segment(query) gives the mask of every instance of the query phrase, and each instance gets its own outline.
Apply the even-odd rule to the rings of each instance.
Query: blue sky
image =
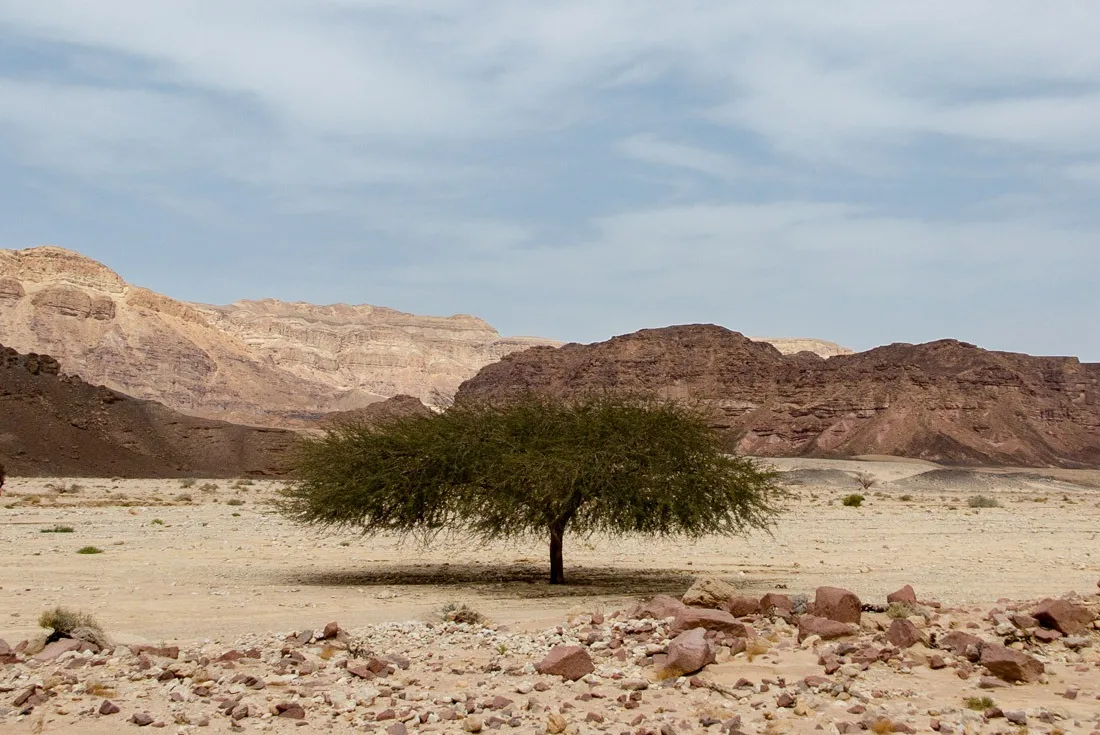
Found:
[[[642,0],[96,0],[0,0],[0,248],[58,244],[104,261],[129,280],[181,299],[219,303],[245,298],[371,303],[424,314],[474,313],[508,334],[532,334],[582,342],[674,322],[715,322],[749,334],[826,337],[859,349],[885,343],[955,337],[995,349],[1100,357],[1100,4],[988,0],[913,3],[792,1],[781,3]]]

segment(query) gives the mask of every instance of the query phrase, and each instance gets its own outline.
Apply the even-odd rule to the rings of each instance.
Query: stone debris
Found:
[[[574,615],[559,625],[537,632],[515,632],[500,626],[450,622],[402,622],[346,631],[333,622],[297,631],[253,634],[234,641],[171,645],[132,645],[100,650],[64,638],[37,646],[0,644],[0,732],[29,730],[36,718],[47,717],[59,731],[78,731],[81,720],[105,719],[119,728],[175,728],[172,732],[372,732],[380,734],[487,732],[654,735],[689,732],[791,734],[816,730],[839,733],[935,731],[947,735],[1009,732],[1005,726],[1041,733],[1099,732],[1100,597],[1013,603],[1002,600],[994,610],[935,608],[928,616],[894,617],[895,612],[861,614],[860,623],[839,621],[818,613],[850,618],[863,607],[843,588],[821,588],[813,599],[775,594],[737,606],[742,621],[728,611],[744,594],[712,596],[721,609],[688,606],[673,597],[657,597],[626,611]],[[1049,640],[1038,633],[1056,631],[1056,624],[1078,632]]]

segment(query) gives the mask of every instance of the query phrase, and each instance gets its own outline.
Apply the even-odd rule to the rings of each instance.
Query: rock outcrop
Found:
[[[860,353],[823,358],[804,352],[784,356],[778,349],[715,325],[690,325],[640,331],[591,345],[569,344],[559,348],[536,347],[489,365],[459,388],[457,399],[501,398],[532,390],[569,396],[607,389],[653,392],[667,397],[697,400],[712,409],[715,425],[726,433],[733,448],[752,455],[838,457],[876,454],[902,456],[955,464],[1086,467],[1100,465],[1100,364],[1084,364],[1072,357],[1041,357],[989,351],[953,339],[919,345],[896,344]]]
[[[53,354],[67,371],[88,381],[194,415],[267,425],[310,426],[330,412],[356,409],[404,392],[431,403],[437,392],[449,397],[460,383],[491,361],[534,344],[557,344],[533,338],[503,338],[485,322],[472,316],[422,317],[371,306],[290,304],[272,300],[239,302],[225,307],[185,303],[127,283],[108,267],[77,253],[57,247],[41,247],[22,250],[0,250],[0,341],[21,351]]]
[[[296,438],[294,431],[263,429],[184,415],[157,403],[135,399],[102,386],[93,386],[78,378],[62,374],[59,362],[47,355],[22,354],[0,344],[0,453],[10,474],[28,476],[185,477],[281,476],[285,454]]]

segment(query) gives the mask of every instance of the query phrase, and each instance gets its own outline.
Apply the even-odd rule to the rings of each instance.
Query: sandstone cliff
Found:
[[[249,427],[184,415],[152,401],[142,401],[61,373],[59,363],[49,355],[23,355],[0,344],[0,456],[10,474],[29,476],[210,477],[257,475],[277,476],[283,473],[286,454],[297,437],[292,431]]]
[[[560,348],[539,347],[501,359],[461,386],[456,400],[504,396],[527,390],[545,390],[564,395],[609,388],[654,392],[670,397],[700,399],[713,409],[715,424],[723,429],[738,450],[755,455],[836,457],[875,454],[904,456],[948,463],[1077,466],[1100,465],[1100,364],[1083,364],[1075,358],[1031,356],[989,351],[951,340],[921,345],[898,344],[825,360],[805,352],[785,356],[777,349],[717,326],[693,325],[642,331],[591,345],[568,344]]]
[[[473,317],[421,317],[371,306],[289,304],[271,300],[238,303],[223,307],[181,302],[127,283],[107,267],[77,253],[52,246],[0,252],[0,341],[22,351],[53,354],[67,372],[137,397],[157,401],[189,414],[267,425],[308,426],[329,412],[354,409],[402,392],[430,401],[437,391],[450,397],[460,383],[487,363],[513,351],[550,341],[531,338],[503,338],[486,323]]]

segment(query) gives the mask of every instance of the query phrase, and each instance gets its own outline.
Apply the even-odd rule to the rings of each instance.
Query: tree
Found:
[[[692,405],[643,397],[611,393],[564,400],[534,393],[503,403],[461,402],[436,415],[398,417],[377,425],[347,424],[332,427],[319,437],[303,440],[294,459],[295,479],[282,494],[281,511],[295,521],[329,527],[357,528],[366,534],[383,532],[432,534],[446,528],[484,540],[536,536],[549,539],[551,584],[564,583],[563,545],[566,532],[699,537],[709,534],[735,535],[771,524],[782,492],[774,472],[751,459],[723,453],[721,437],[709,426],[705,413]]]

